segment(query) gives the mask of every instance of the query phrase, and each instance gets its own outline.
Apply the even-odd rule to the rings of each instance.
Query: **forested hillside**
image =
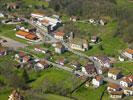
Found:
[[[121,3],[122,2],[126,0],[120,0],[122,1],[116,0],[76,0],[76,3],[75,0],[51,0],[50,5],[50,7],[54,9],[55,11],[59,12],[66,13],[71,16],[75,15],[76,16],[80,16],[82,18],[86,18],[84,19],[91,18],[99,18],[103,16],[110,16],[118,21],[118,29],[117,27],[115,34],[114,32],[114,36],[119,36],[123,38],[123,40],[129,43],[132,43],[133,41],[133,30],[132,32],[133,27],[132,23],[133,19],[133,6],[128,7],[128,3],[127,6],[125,1],[125,5],[120,5]]]

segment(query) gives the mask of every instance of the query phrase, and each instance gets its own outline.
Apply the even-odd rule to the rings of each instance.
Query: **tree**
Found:
[[[23,79],[17,75],[16,74],[12,74],[11,76],[10,74],[10,77],[7,81],[9,85],[10,86],[15,88],[19,88],[24,89],[26,88],[26,85]]]
[[[29,76],[26,70],[27,69],[24,69],[22,74],[22,78],[23,78],[25,83],[29,82]]]
[[[105,50],[104,49],[102,45],[99,45],[99,49],[101,50]]]

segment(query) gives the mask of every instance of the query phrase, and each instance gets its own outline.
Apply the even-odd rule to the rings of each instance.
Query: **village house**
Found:
[[[71,49],[80,50],[81,51],[85,51],[89,49],[89,45],[87,40],[84,39],[74,38],[70,40],[69,44]]]
[[[19,7],[20,6],[16,3],[7,3],[7,9],[18,9]]]
[[[44,16],[44,14],[42,13],[31,13],[31,17],[34,18],[43,18]]]
[[[75,22],[80,19],[76,16],[71,16],[70,18],[70,22],[71,21]]]
[[[48,49],[39,47],[40,46],[35,46],[34,50],[38,52],[40,52],[46,54],[48,51]]]
[[[111,92],[110,93],[110,97],[114,99],[119,99],[123,98],[124,94],[123,95],[123,91],[113,91]]]
[[[46,19],[44,19],[40,21],[42,23],[40,24],[44,26],[48,29],[50,27],[50,23],[49,25],[50,21]]]
[[[8,100],[24,100],[24,97],[20,94],[21,93],[16,90],[14,90],[8,98]]]
[[[95,60],[93,61],[96,61],[99,65],[100,66],[110,68],[112,65],[112,63],[110,59],[106,56],[96,56],[92,58]]]
[[[55,39],[63,41],[66,37],[64,32],[58,31],[59,32],[55,32],[54,37]]]
[[[44,16],[43,18],[38,18],[38,22],[39,20],[38,25],[39,25],[43,26],[47,28],[48,28],[49,31],[53,31],[58,28],[58,27],[62,25],[62,21],[55,18],[51,18],[51,17]]]
[[[19,18],[9,18],[7,19],[3,19],[1,22],[4,24],[11,25],[19,24],[24,21]],[[12,17],[14,16],[10,16],[8,17]]]
[[[58,15],[53,14],[51,17],[56,19],[59,20],[60,20],[60,16]]]
[[[24,31],[19,30],[16,34],[17,37],[31,41],[35,41],[39,39],[40,38],[36,37],[38,36],[33,33],[31,33]]]
[[[99,23],[102,25],[106,25],[107,23],[108,22],[104,19],[100,19]]]
[[[77,70],[81,70],[81,65],[78,61],[74,61],[72,64],[72,68],[73,67]]]
[[[109,69],[108,73],[108,77],[113,79],[114,80],[120,79],[122,77],[121,70],[117,68],[113,68]]]
[[[92,84],[95,85],[93,86],[97,88],[98,87],[103,84],[103,78],[99,76],[94,77],[92,80]]]
[[[0,18],[4,18],[5,17],[3,13],[0,13]]]
[[[109,70],[109,68],[103,67],[99,67],[97,70],[98,75],[99,74],[103,74],[108,72]]]
[[[57,59],[56,62],[58,64],[62,65],[62,66],[66,64],[67,63],[68,63],[67,59],[60,57],[62,58]]]
[[[125,57],[123,55],[119,55],[118,59],[120,59],[118,60],[122,62],[125,61]]]
[[[91,24],[95,23],[95,20],[93,19],[89,19],[89,21]]]
[[[110,93],[114,91],[121,91],[122,90],[120,86],[116,84],[112,83],[109,83],[107,89],[108,92]]]
[[[49,64],[44,61],[39,61],[35,64],[34,68],[38,70],[41,70],[49,67]]]
[[[18,54],[15,54],[15,60],[20,63],[26,63],[31,60],[31,57],[23,52],[19,52]]]
[[[82,67],[82,72],[89,75],[96,75],[97,73],[96,69],[94,65],[95,64],[88,64],[84,67]]]
[[[97,36],[92,36],[91,39],[92,44],[93,43],[97,43],[99,39]]]
[[[59,42],[57,42],[55,48],[55,52],[59,54],[63,53],[64,51],[65,53],[65,47]]]
[[[128,96],[133,96],[133,85],[132,87],[128,87],[124,88],[124,94]]]
[[[127,58],[129,59],[133,59],[133,49],[127,48],[129,49],[127,49],[121,54],[123,55]]]
[[[129,87],[133,86],[133,75],[129,75],[124,77],[123,77],[121,81],[120,80],[120,85],[123,87]]]
[[[0,56],[4,56],[7,55],[7,49],[1,46],[0,47]]]

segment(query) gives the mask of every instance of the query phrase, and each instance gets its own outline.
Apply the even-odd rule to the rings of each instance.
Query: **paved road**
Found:
[[[47,60],[45,60],[47,63],[53,65],[53,66],[58,68],[61,69],[65,70],[74,74],[77,74],[81,76],[94,77],[96,75],[89,75],[79,71],[73,71],[73,69],[66,66],[63,66],[52,62]],[[104,80],[105,81],[117,84],[118,84],[119,86],[120,82],[119,80],[115,80],[105,77],[102,75],[100,75]],[[27,51],[31,51],[36,53],[38,53],[33,50],[27,48]],[[40,59],[43,60],[45,59]]]
[[[76,74],[80,75],[81,76],[94,77],[96,75],[89,75],[79,71],[73,71],[73,69],[68,67],[64,66],[51,62],[47,60],[44,60],[49,64],[51,64],[56,67],[70,72]]]
[[[114,80],[107,77],[102,76],[100,77],[103,77],[104,81],[113,83],[119,85],[120,85],[120,80]]]
[[[22,48],[26,48],[24,47],[29,46],[27,45],[22,43],[9,38],[2,36],[1,37],[1,38],[7,40],[7,42],[2,43],[3,46],[15,49]]]
[[[66,66],[63,66],[59,64],[49,61],[45,59],[41,59],[39,58],[35,55],[34,54],[35,57],[41,60],[44,60],[45,61],[49,64],[53,65],[53,66],[58,68],[61,69],[65,70],[74,74],[79,74],[77,75],[82,76],[93,77],[96,76],[92,74],[90,75],[91,74],[86,74],[82,72],[78,71],[74,71],[73,69]],[[32,49],[26,48],[25,49],[28,53],[28,51],[31,52],[29,51],[36,53],[38,53]]]

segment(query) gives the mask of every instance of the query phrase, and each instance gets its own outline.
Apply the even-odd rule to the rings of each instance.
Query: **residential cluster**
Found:
[[[25,52],[25,51],[18,50],[14,56],[14,60],[20,64],[16,67],[18,68],[27,66],[36,70],[36,71],[41,70],[48,68],[53,64],[60,67],[57,68],[60,68],[68,70],[66,67],[68,63],[71,64],[68,68],[75,74],[75,72],[78,77],[88,77],[92,77],[91,84],[95,88],[97,88],[102,85],[107,81],[108,83],[107,87],[107,91],[109,94],[111,98],[121,98],[125,96],[133,96],[133,75],[123,75],[121,69],[117,68],[120,66],[113,66],[114,61],[109,57],[104,55],[93,56],[89,57],[88,56],[84,56],[85,55],[85,51],[89,50],[92,45],[92,44],[96,44],[100,42],[100,37],[96,36],[92,36],[89,40],[76,37],[74,33],[73,32],[67,33],[63,31],[57,29],[63,26],[62,20],[61,20],[60,16],[56,15],[48,16],[44,14],[40,13],[31,13],[31,15],[30,19],[22,18],[13,19],[5,20],[2,21],[3,24],[15,24],[12,22],[26,22],[29,24],[34,25],[33,28],[26,27],[17,25],[15,29],[16,33],[16,37],[29,41],[35,44],[33,48],[28,50],[34,52],[34,53]],[[81,62],[77,61],[77,60],[73,62],[73,61],[70,62],[69,58],[64,56],[63,57],[59,57],[55,60],[53,59],[53,55],[62,55],[66,52],[71,52],[78,55],[82,56],[83,55],[84,57],[83,58],[87,57],[88,62],[85,64],[81,64]],[[132,61],[133,59],[133,49],[128,48],[128,49],[122,51],[119,57],[119,60],[122,61],[128,60]],[[92,24],[99,24],[103,25],[107,24],[107,22],[103,20],[97,20],[91,19],[88,21]],[[49,48],[45,48],[38,45],[41,43],[46,42],[46,40],[48,40],[50,47],[54,47],[54,51],[50,51]],[[1,45],[0,46],[0,56],[4,56],[8,54],[8,49]],[[9,95],[9,100],[13,100],[10,98],[14,98],[17,94],[19,96],[16,98],[21,98],[21,97],[17,91],[13,91],[13,92],[10,97]],[[79,20],[79,18],[74,16],[73,15],[70,19],[70,20],[75,22],[75,21]],[[17,5],[10,4],[10,5],[6,6],[9,8],[16,9]],[[34,54],[40,54],[47,55],[46,57],[42,58],[40,58]],[[85,86],[88,87],[90,86],[90,82],[86,82]],[[5,16],[1,13],[0,12],[0,17],[4,17]],[[44,39],[48,36],[50,39]],[[1,39],[1,43],[3,42]]]

